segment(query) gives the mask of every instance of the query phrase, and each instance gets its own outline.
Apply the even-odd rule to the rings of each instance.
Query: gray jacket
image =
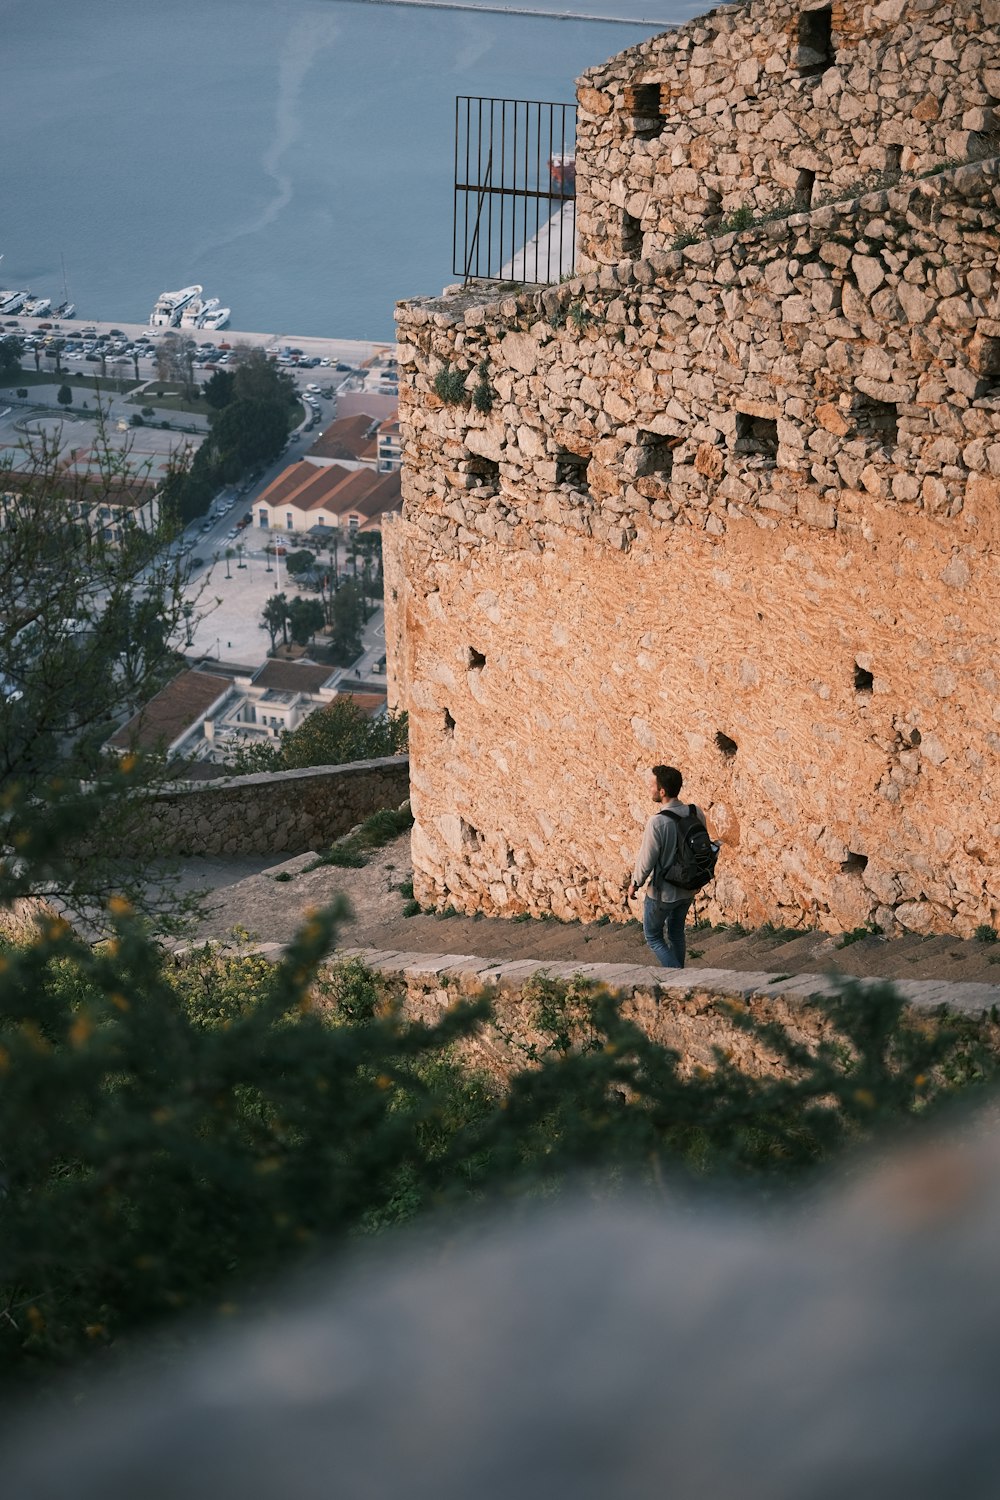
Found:
[[[637,889],[658,870],[668,869],[676,858],[678,841],[677,825],[674,819],[663,815],[663,809],[686,816],[692,806],[673,798],[648,819],[632,875],[632,879]],[[695,894],[691,890],[662,880],[655,884],[651,884],[647,894],[660,902],[671,902],[687,899]],[[707,826],[704,813],[698,808],[698,818]]]

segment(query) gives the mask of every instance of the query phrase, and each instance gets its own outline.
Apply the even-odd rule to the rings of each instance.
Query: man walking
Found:
[[[649,880],[643,913],[643,930],[645,941],[663,967],[683,969],[686,955],[685,924],[688,910],[694,898],[695,889],[674,884],[667,877],[679,856],[678,817],[685,818],[693,811],[703,826],[707,824],[702,812],[677,800],[683,781],[682,773],[672,766],[654,766],[649,775],[649,792],[658,810],[648,818],[628,890],[628,900],[633,899],[642,885]]]

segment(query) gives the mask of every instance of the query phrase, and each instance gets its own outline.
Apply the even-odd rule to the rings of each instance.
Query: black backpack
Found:
[[[677,849],[674,861],[668,869],[658,872],[658,879],[688,890],[700,890],[714,878],[720,845],[711,840],[694,804],[690,804],[686,816],[663,808],[661,815],[673,818],[677,829]]]

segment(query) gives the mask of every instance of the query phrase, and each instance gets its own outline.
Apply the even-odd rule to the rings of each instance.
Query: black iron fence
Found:
[[[575,268],[575,141],[576,109],[573,105],[459,95],[456,102],[453,272],[465,279],[496,279],[524,283],[552,283]]]

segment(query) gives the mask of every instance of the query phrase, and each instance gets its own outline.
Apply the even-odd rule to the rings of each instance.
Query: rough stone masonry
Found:
[[[425,903],[511,914],[623,917],[622,886],[646,812],[638,773],[657,760],[677,763],[726,847],[706,914],[718,920],[969,933],[1000,910],[1000,651],[997,634],[1000,509],[1000,143],[1000,0],[795,8],[773,1],[724,8],[624,53],[581,79],[578,164],[581,276],[546,290],[477,285],[398,308],[404,446],[404,515],[385,531],[391,690],[410,713],[415,894]]]

